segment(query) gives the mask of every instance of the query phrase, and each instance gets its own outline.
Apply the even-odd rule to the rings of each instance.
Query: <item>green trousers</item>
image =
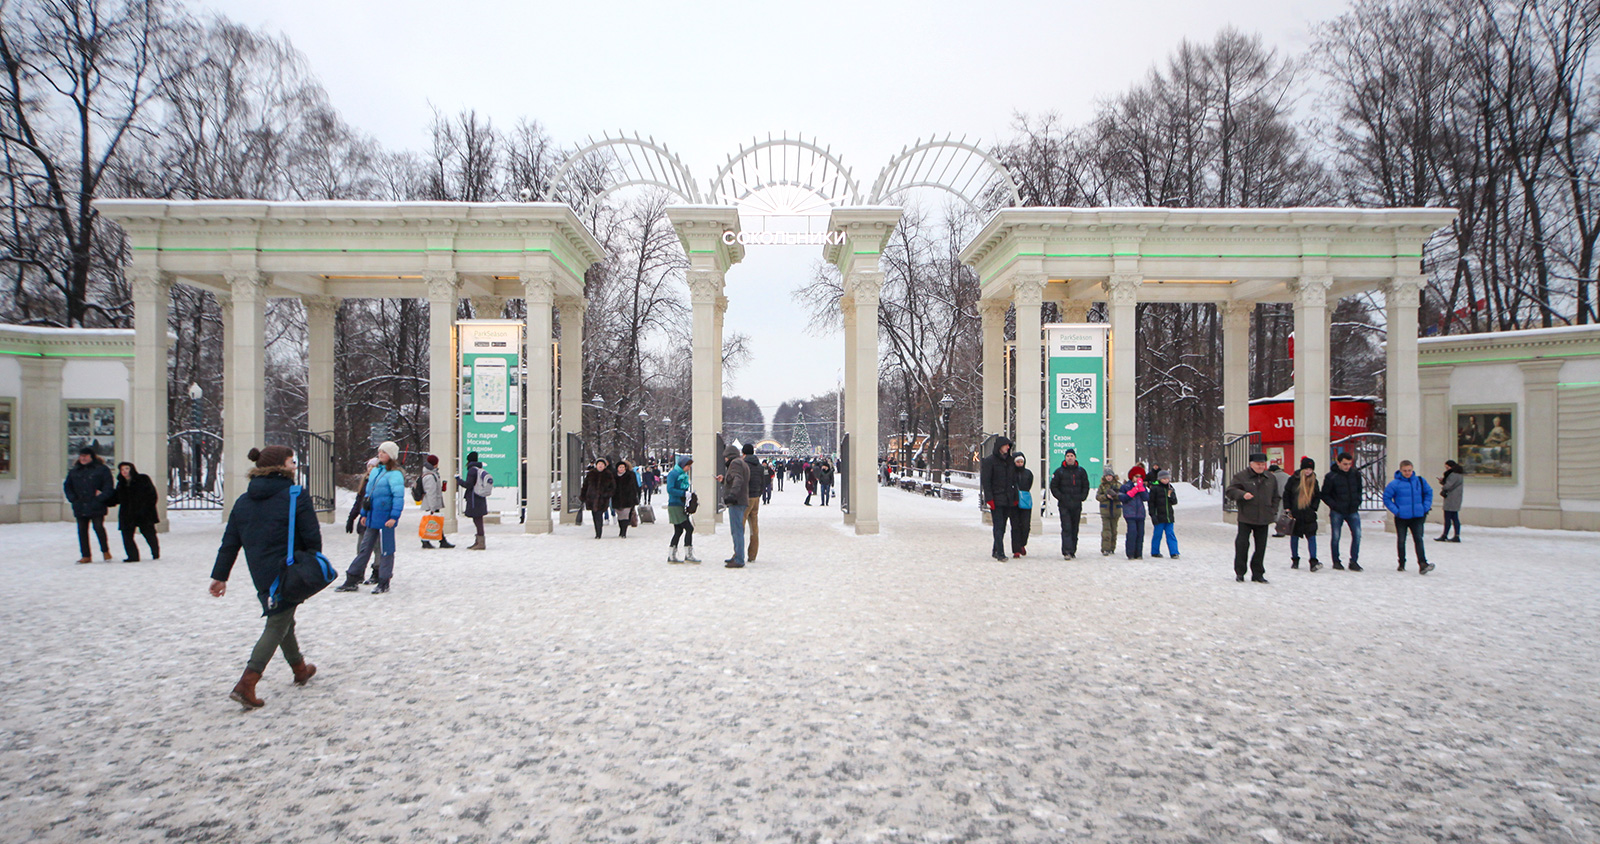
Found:
[[[279,613],[266,617],[264,629],[252,651],[247,665],[248,669],[262,673],[275,651],[281,649],[284,657],[293,666],[303,661],[295,633],[295,615],[298,605],[294,605]]]
[[[1115,552],[1118,532],[1118,521],[1120,514],[1120,508],[1111,509],[1108,516],[1107,508],[1101,508],[1102,520],[1102,554],[1111,554]]]

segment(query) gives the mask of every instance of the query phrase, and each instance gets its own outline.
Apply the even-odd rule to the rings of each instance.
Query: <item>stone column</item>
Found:
[[[1332,285],[1332,276],[1308,275],[1290,281],[1289,288],[1294,295],[1294,327],[1295,337],[1293,367],[1294,375],[1295,447],[1298,454],[1285,459],[1287,464],[1298,466],[1298,456],[1311,456],[1321,471],[1326,471],[1329,460],[1331,435],[1330,408],[1330,374],[1327,295]]]
[[[1057,302],[1062,322],[1070,324],[1081,324],[1087,322],[1087,315],[1092,303],[1087,300],[1077,299],[1068,299]]]
[[[1126,473],[1136,459],[1136,423],[1137,299],[1143,276],[1129,273],[1112,274],[1105,284],[1111,329],[1112,349],[1110,396],[1110,428],[1108,458],[1113,469],[1120,475]]]
[[[227,519],[234,499],[247,488],[249,471],[254,466],[246,457],[248,450],[265,446],[265,349],[264,324],[268,276],[258,271],[234,271],[224,274],[231,290],[231,333],[228,339],[231,357],[224,394],[224,457],[226,477],[223,518]]]
[[[1454,422],[1451,417],[1450,392],[1454,366],[1447,364],[1421,367],[1419,374],[1421,397],[1421,418],[1422,432],[1419,470],[1428,473],[1441,472],[1445,461],[1455,457],[1456,437]],[[1443,507],[1436,506],[1431,522],[1443,523]]]
[[[1560,529],[1562,520],[1558,481],[1561,469],[1557,456],[1559,404],[1558,397],[1559,372],[1565,361],[1558,359],[1525,361],[1518,364],[1522,372],[1524,396],[1519,433],[1513,420],[1513,456],[1521,463],[1515,468],[1524,490],[1521,518],[1523,526],[1547,529]],[[1427,471],[1434,472],[1436,467],[1427,466]]]
[[[1009,303],[1005,300],[989,298],[979,300],[982,337],[982,428],[985,435],[1004,433],[1005,421],[1005,393],[1004,336],[1005,318]]]
[[[713,431],[723,435],[725,446],[732,443],[732,438],[728,436],[725,430],[724,408],[725,376],[723,353],[725,315],[729,301],[725,296],[718,294],[714,308],[715,320],[714,335],[716,339],[714,393],[712,404],[713,420]],[[712,462],[719,474],[722,470],[722,453],[714,453]],[[723,510],[713,508],[715,523],[721,523],[725,520]]]
[[[438,457],[441,480],[449,486],[450,491],[443,496],[444,531],[447,535],[457,531],[457,496],[453,479],[463,467],[458,465],[458,447],[457,422],[459,393],[456,388],[457,356],[453,339],[453,331],[460,294],[460,281],[457,273],[449,270],[428,270],[423,273],[429,307],[429,451]]]
[[[1420,389],[1418,375],[1418,310],[1425,281],[1420,277],[1395,277],[1386,286],[1387,345],[1386,400],[1387,432],[1385,477],[1390,477],[1398,466],[1399,461],[1409,459],[1416,463],[1420,458]]]
[[[1019,273],[1013,282],[1013,295],[1016,312],[1017,371],[1016,384],[1016,433],[1014,449],[1024,454],[1035,475],[1034,496],[1039,505],[1032,509],[1031,516],[1035,530],[1041,525],[1041,513],[1047,496],[1038,492],[1043,487],[1047,487],[1050,471],[1043,447],[1042,392],[1044,382],[1041,307],[1048,277],[1042,274]]]
[[[553,274],[546,271],[530,271],[521,273],[526,309],[526,417],[524,421],[525,450],[527,473],[527,502],[524,530],[526,534],[543,534],[553,532],[550,505],[550,493],[552,477],[551,453],[552,377],[551,342],[553,335],[552,311],[555,287]]]
[[[157,493],[158,528],[164,532],[171,528],[167,516],[168,472],[168,315],[172,280],[170,276],[159,271],[142,269],[130,272],[129,279],[134,308],[135,350],[131,374],[130,447],[125,451],[129,459],[154,481]]]
[[[488,295],[470,296],[474,318],[479,319],[499,319],[503,317],[505,306],[505,299],[498,296]]]
[[[576,522],[577,513],[568,512],[568,502],[576,495],[581,479],[567,477],[566,471],[571,462],[567,446],[568,434],[583,435],[583,335],[586,303],[582,297],[564,296],[557,298],[556,302],[561,328],[560,347],[560,400],[561,434],[558,452],[561,456],[562,463],[559,470],[562,475],[563,504],[559,518],[560,523],[571,524]]]
[[[1249,384],[1251,368],[1249,356],[1251,316],[1255,309],[1255,303],[1229,301],[1217,305],[1222,335],[1223,395],[1224,406],[1223,421],[1224,432],[1230,434],[1243,434],[1249,432]]]
[[[71,460],[77,457],[67,453],[62,401],[62,372],[66,361],[55,358],[17,357],[20,370],[21,392],[13,421],[13,456],[20,482],[19,505],[19,520],[24,522],[72,520],[72,512],[63,495],[62,480]]]
[[[855,270],[846,278],[846,288],[855,305],[855,384],[853,397],[856,408],[854,418],[858,433],[852,437],[852,451],[859,447],[864,459],[851,460],[851,505],[857,535],[877,534],[880,528],[876,474],[879,423],[878,402],[878,313],[883,273],[876,270]]]
[[[307,359],[307,412],[308,426],[311,431],[333,437],[335,426],[335,328],[340,299],[329,296],[314,295],[301,297],[306,312],[308,344]],[[335,510],[319,513],[319,521],[330,524],[335,522]],[[300,454],[299,459],[303,461],[308,457]],[[318,467],[318,471],[326,471],[326,467]]]
[[[717,303],[723,284],[723,273],[713,270],[689,270],[688,280],[691,296],[693,333],[691,418],[691,452],[694,461],[691,471],[692,488],[699,495],[702,508],[696,521],[696,532],[714,536],[716,520],[708,517],[716,508],[716,475],[721,473],[720,454],[715,454],[717,413],[721,398],[720,370],[721,336],[717,329]]]
[[[872,466],[874,481],[876,485],[876,447],[872,443],[872,439],[860,434],[855,415],[858,404],[856,396],[858,351],[856,345],[856,321],[855,302],[852,296],[846,295],[840,298],[844,332],[844,350],[843,393],[841,397],[841,409],[844,430],[851,435],[851,450],[845,472],[854,472],[856,463],[864,462]],[[852,509],[844,514],[844,524],[854,526],[856,519],[853,501],[855,494],[855,475],[851,474]]]

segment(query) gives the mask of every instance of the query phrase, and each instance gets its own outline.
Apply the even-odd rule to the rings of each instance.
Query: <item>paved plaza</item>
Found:
[[[1364,573],[1288,571],[1286,540],[1273,540],[1266,586],[1233,582],[1230,530],[1210,500],[1179,508],[1180,560],[1101,558],[1094,518],[1079,561],[1062,561],[1052,521],[1022,561],[995,563],[973,507],[883,490],[881,536],[849,536],[834,508],[803,507],[793,486],[762,510],[762,554],[747,570],[724,570],[728,534],[701,538],[701,567],[665,564],[667,525],[644,526],[624,540],[568,525],[545,537],[490,533],[490,552],[400,550],[392,595],[323,593],[300,610],[299,641],[320,673],[301,689],[276,657],[259,688],[267,707],[247,714],[226,697],[261,626],[242,558],[223,600],[204,593],[220,530],[214,513],[177,515],[160,563],[77,565],[71,524],[4,525],[0,580],[0,838],[6,841],[375,842],[842,842],[1067,841],[1572,842],[1600,840],[1599,571],[1596,534],[1467,528],[1462,545],[1431,544],[1433,575],[1395,572],[1392,535],[1368,526]],[[329,556],[342,570],[355,545],[340,527],[324,533]]]

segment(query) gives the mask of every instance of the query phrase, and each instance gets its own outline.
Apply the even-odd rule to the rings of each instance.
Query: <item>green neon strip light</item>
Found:
[[[869,250],[867,251],[856,251],[852,254],[859,255],[878,255],[882,253],[876,250]]]
[[[692,254],[715,254],[716,250],[694,250],[690,249],[692,250],[687,250]]]
[[[433,250],[409,248],[390,248],[376,249],[354,248],[295,248],[239,247],[210,248],[200,247],[159,247],[133,246],[134,251],[200,253],[213,253],[239,251],[269,253],[350,253],[421,254],[435,251],[442,252],[506,254],[549,253],[565,268],[581,278],[582,274],[576,271],[552,249],[545,247],[518,249],[465,249]]]
[[[1548,357],[1541,355],[1511,356],[1444,360],[1429,362],[1420,362],[1418,366],[1443,366],[1484,362],[1502,362],[1563,359],[1563,358],[1600,356],[1600,352],[1569,352]]]
[[[1600,387],[1600,381],[1596,381],[1594,382],[1576,382],[1562,383],[1558,384],[1558,387],[1563,388],[1579,388]]]
[[[1275,254],[1256,254],[1244,253],[1236,254],[1214,253],[1154,253],[1118,252],[1062,253],[1035,251],[1026,252],[1020,251],[1015,253],[1013,257],[1090,258],[1135,257],[1154,258],[1228,258],[1251,259],[1290,259],[1303,257],[1336,259],[1373,259],[1422,258],[1421,254],[1403,254],[1395,255],[1373,254],[1338,254],[1334,255],[1285,253]]]
[[[1,354],[23,357],[38,358],[127,358],[135,357],[133,353],[120,354],[110,353],[47,354],[43,353],[6,350],[0,350]]]

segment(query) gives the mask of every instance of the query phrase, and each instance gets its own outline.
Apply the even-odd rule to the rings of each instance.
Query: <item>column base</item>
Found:
[[[854,525],[856,535],[877,535],[880,531],[879,523],[874,521],[857,520]]]
[[[549,534],[554,532],[554,525],[547,515],[544,519],[530,518],[524,523],[524,534]]]
[[[857,522],[854,514],[846,511],[843,515],[843,523],[847,525],[853,525]]]
[[[573,512],[568,512],[562,511],[559,516],[559,523],[565,525],[574,525],[577,521],[577,513]]]
[[[23,499],[18,504],[19,522],[45,522],[74,521],[70,506],[61,501],[53,500],[33,500]]]
[[[334,524],[336,514],[332,511],[324,511],[318,513],[317,516],[318,521],[323,524]]]

